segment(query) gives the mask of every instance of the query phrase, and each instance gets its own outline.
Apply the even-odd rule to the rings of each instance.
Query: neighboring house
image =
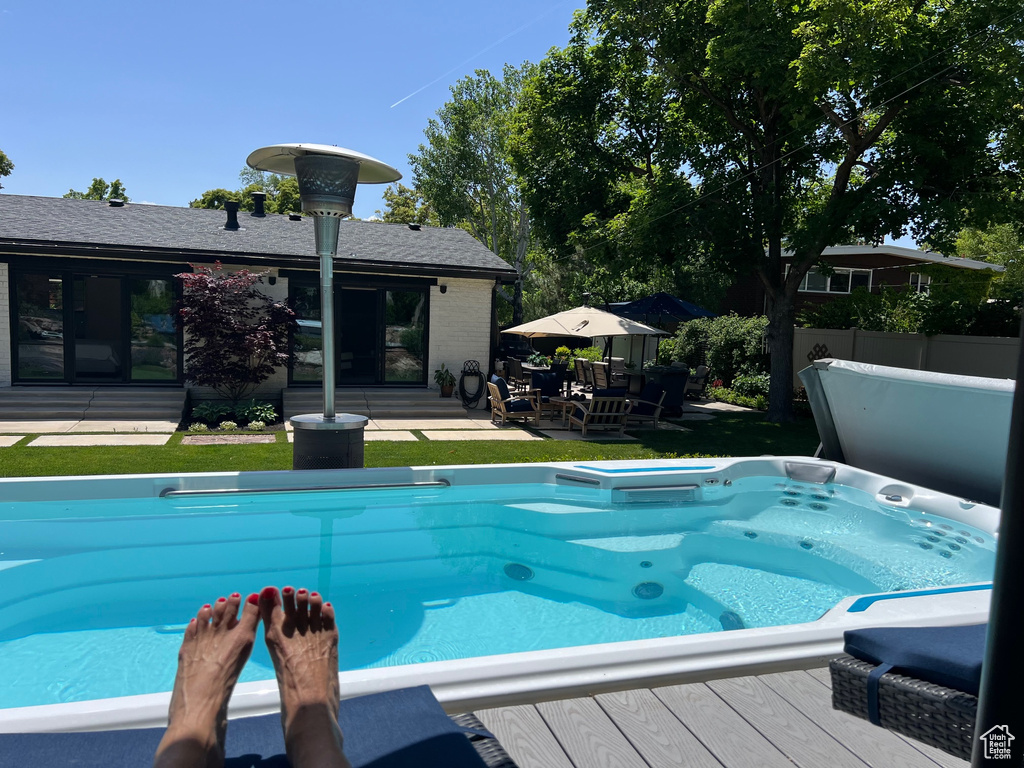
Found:
[[[321,381],[319,272],[311,220],[303,217],[239,212],[239,229],[226,228],[226,211],[0,194],[0,385],[183,385],[182,339],[172,313],[181,288],[172,275],[191,270],[190,264],[224,263],[225,268],[270,271],[260,290],[277,299],[290,301],[300,320],[292,339],[295,361],[289,370],[281,370],[259,390],[269,395],[289,386],[319,386]],[[487,362],[493,357],[495,285],[514,281],[516,272],[463,230],[343,220],[335,268],[337,385],[433,387],[432,371],[443,362],[457,372],[466,358]]]
[[[921,273],[921,268],[928,265],[939,264],[959,269],[1003,271],[1002,267],[991,263],[956,257],[947,257],[934,252],[901,247],[893,245],[863,246],[832,246],[823,252],[822,259],[835,269],[829,277],[814,267],[805,275],[797,296],[796,311],[808,305],[823,304],[838,296],[847,295],[856,288],[863,287],[877,294],[883,285],[892,287],[909,286],[912,290],[927,291],[932,278]],[[742,315],[764,314],[766,307],[764,288],[756,277],[740,279],[727,292],[721,306],[721,312],[734,311]],[[789,270],[789,259],[784,256],[784,269]]]

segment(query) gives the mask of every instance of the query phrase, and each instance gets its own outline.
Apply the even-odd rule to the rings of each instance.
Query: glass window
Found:
[[[811,291],[823,292],[827,291],[827,278],[812,267],[808,272],[805,278],[805,284],[802,290]]]
[[[863,288],[870,289],[871,279],[871,272],[868,270],[853,270],[850,279],[850,290],[863,287]]]
[[[909,282],[912,289],[920,293],[929,293],[930,289],[931,277],[923,275],[919,273],[911,273],[909,277]]]
[[[177,336],[174,320],[174,299],[173,286],[169,280],[159,279],[129,278],[131,381],[176,381],[178,377],[178,359]]]
[[[422,384],[425,380],[425,320],[426,294],[422,291],[392,291],[388,290],[385,299],[385,381],[389,383],[414,382]]]
[[[16,285],[17,303],[17,378],[22,379],[64,379],[64,324],[63,279],[43,274],[23,274],[18,277]]]
[[[829,292],[838,293],[849,293],[850,289],[850,271],[837,269],[829,279]]]
[[[323,378],[322,328],[321,319],[321,303],[319,286],[305,286],[292,284],[291,289],[291,305],[296,314],[297,327],[293,330],[293,365],[292,372],[293,382],[320,382]]]

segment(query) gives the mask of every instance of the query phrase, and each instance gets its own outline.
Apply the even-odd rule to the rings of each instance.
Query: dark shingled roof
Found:
[[[239,211],[240,230],[225,231],[226,211],[134,204],[111,208],[108,202],[0,194],[0,251],[82,255],[83,250],[102,256],[104,251],[131,252],[142,258],[172,257],[180,261],[217,259],[270,265],[314,267],[316,261],[312,220],[291,221],[286,215],[269,214],[262,218]],[[405,225],[357,221],[341,221],[338,249],[339,260],[359,270],[422,274],[442,272],[470,277],[515,278],[513,269],[465,231],[457,228],[423,227],[417,232]]]

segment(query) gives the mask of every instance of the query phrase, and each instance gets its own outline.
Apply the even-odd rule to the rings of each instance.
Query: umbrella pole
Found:
[[[1022,347],[1019,354],[1002,497],[995,570],[976,722],[971,768],[993,765],[1021,764],[1021,755],[1024,751],[1024,709],[1021,705],[1020,681],[1024,678],[1024,656],[1019,649],[1023,625],[1021,609],[1024,604],[1024,561],[1019,551],[1024,541],[1024,322],[1022,322]],[[992,753],[998,739],[1009,751],[1003,758]]]

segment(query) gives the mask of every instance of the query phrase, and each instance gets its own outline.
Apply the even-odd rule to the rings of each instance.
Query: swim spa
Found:
[[[198,606],[220,595],[286,584],[315,588],[335,604],[342,633],[343,690],[352,694],[425,682],[453,710],[692,677],[806,663],[835,652],[846,627],[894,623],[963,623],[985,620],[999,511],[842,465],[802,457],[449,467],[0,481],[0,730],[14,730],[161,724],[183,628]],[[260,641],[233,699],[233,714],[271,712],[277,704],[272,668]]]

